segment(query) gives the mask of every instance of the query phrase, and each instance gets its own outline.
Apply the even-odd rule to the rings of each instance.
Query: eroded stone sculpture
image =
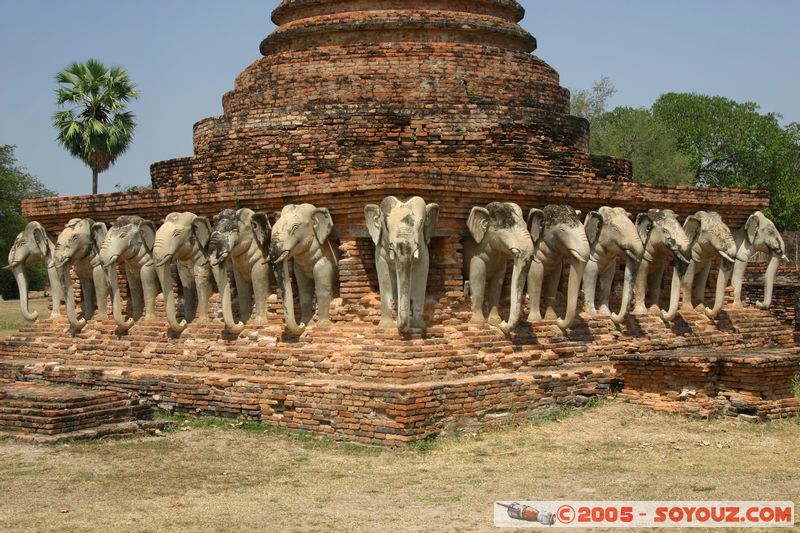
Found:
[[[270,293],[270,278],[271,268],[254,234],[254,211],[244,208],[236,210],[229,209],[222,212],[216,217],[214,226],[210,239],[208,254],[213,273],[221,294],[223,317],[227,329],[235,334],[240,334],[245,328],[245,323],[250,320],[253,307],[253,300],[255,300],[255,323],[262,325],[267,323],[267,299]],[[232,310],[232,290],[229,273],[231,269],[236,287],[240,320],[235,322]]]
[[[272,230],[269,248],[269,258],[273,265],[277,280],[282,289],[286,328],[293,335],[301,335],[312,319],[314,311],[313,301],[316,296],[318,318],[318,323],[323,325],[330,322],[329,313],[337,272],[336,257],[329,239],[333,229],[333,220],[327,208],[318,208],[310,204],[285,206]],[[289,261],[292,261],[299,294],[301,313],[301,323],[297,324],[295,316]],[[257,222],[262,223],[266,217],[260,217]],[[267,232],[262,228],[262,235]]]
[[[32,322],[37,320],[39,315],[37,311],[30,311],[28,304],[28,286],[24,271],[25,267],[35,262],[41,261],[46,265],[52,296],[52,308],[51,317],[60,316],[60,304],[64,296],[63,283],[53,263],[55,244],[45,229],[39,222],[31,221],[16,238],[9,252],[7,269],[13,274],[19,289],[21,313],[25,319]]]
[[[732,284],[734,288],[734,306],[742,306],[742,286],[747,265],[753,255],[758,252],[768,254],[769,260],[764,281],[764,300],[755,303],[757,308],[767,309],[771,306],[773,289],[778,268],[781,261],[790,262],[785,254],[786,248],[780,233],[772,221],[767,218],[761,211],[757,211],[749,217],[744,227],[734,233],[737,249],[736,259],[732,277]]]
[[[605,206],[588,214],[585,220],[584,225],[590,248],[590,259],[585,269],[583,278],[584,298],[584,311],[590,314],[596,314],[595,300],[596,294],[599,302],[599,313],[611,316],[612,322],[619,323],[623,322],[631,303],[635,276],[644,248],[630,214],[624,209]],[[617,313],[612,313],[609,307],[609,302],[618,256],[626,259],[620,308]],[[595,290],[599,281],[599,295]]]
[[[381,328],[393,327],[392,314],[395,298],[397,302],[397,327],[402,332],[407,332],[412,328],[425,328],[423,319],[430,257],[428,247],[438,221],[439,207],[436,203],[428,204],[420,197],[413,197],[405,202],[391,196],[384,199],[381,205],[369,205],[365,207],[366,223],[371,237],[376,246],[375,257],[380,289],[381,307]]]
[[[142,317],[146,320],[154,320],[156,316],[156,299],[161,289],[152,255],[157,228],[153,222],[137,216],[121,216],[112,224],[104,238],[102,232],[98,231],[92,235],[98,240],[94,242],[99,250],[97,260],[106,272],[112,295],[112,310],[115,321],[120,329],[127,331]],[[119,264],[123,264],[131,306],[131,316],[126,318],[122,311],[122,299],[119,286],[117,268]]]
[[[102,222],[96,223],[91,219],[71,219],[59,235],[54,253],[54,266],[60,273],[65,292],[66,312],[71,326],[78,331],[82,330],[95,313],[101,318],[107,317],[108,283],[105,271],[95,259],[97,252],[93,235],[104,237],[106,232],[106,225]],[[70,265],[75,269],[80,283],[82,298],[82,316],[79,320],[76,315],[74,292],[70,272]]]
[[[567,205],[550,205],[542,209],[532,209],[528,216],[528,225],[535,247],[534,258],[529,272],[527,289],[530,299],[529,323],[541,321],[541,300],[544,295],[545,318],[550,319],[556,318],[555,304],[564,258],[568,259],[570,266],[565,318],[557,318],[557,326],[564,331],[572,326],[577,313],[577,302],[581,283],[586,264],[589,259],[589,244],[584,227],[579,218],[580,212]]]
[[[671,210],[652,209],[644,213],[639,214],[636,219],[636,228],[644,247],[642,256],[636,276],[633,314],[647,314],[648,305],[659,310],[664,320],[671,321],[676,316],[680,300],[681,279],[691,259],[690,242],[675,213]],[[661,289],[665,270],[670,259],[673,259],[673,274],[668,310],[661,309]]]
[[[507,334],[515,329],[520,319],[525,291],[525,285],[533,255],[534,247],[522,210],[517,204],[509,202],[494,202],[485,207],[473,207],[467,223],[471,238],[467,238],[465,245],[465,267],[464,277],[469,280],[468,290],[472,306],[472,323],[481,324],[486,322],[483,308],[484,300],[488,301],[490,310],[489,322],[498,327]],[[513,261],[510,302],[511,306],[508,321],[503,321],[499,313],[499,305],[509,259]]]
[[[208,322],[208,302],[213,290],[211,267],[207,255],[207,250],[211,232],[211,225],[209,219],[188,212],[178,213],[170,213],[157,231],[153,251],[156,270],[165,298],[167,319],[171,329],[177,333],[183,332],[191,321],[195,320],[199,323]],[[172,262],[176,263],[184,294],[184,319],[178,321],[170,266]]]

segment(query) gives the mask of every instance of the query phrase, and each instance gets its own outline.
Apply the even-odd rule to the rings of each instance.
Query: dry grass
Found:
[[[499,499],[771,499],[800,501],[800,419],[762,425],[746,425],[725,421],[700,422],[661,414],[611,401],[600,406],[474,436],[423,444],[404,450],[375,449],[321,442],[255,425],[232,428],[230,422],[208,419],[183,423],[181,429],[159,438],[39,447],[0,441],[0,530],[229,531],[235,530],[278,531],[484,531],[492,529],[492,502]]]
[[[19,301],[0,301],[0,338],[6,337],[27,324],[21,314]],[[45,318],[49,317],[49,313],[48,305],[50,302],[50,298],[36,298],[29,301],[29,307],[31,311],[38,311],[40,318]]]

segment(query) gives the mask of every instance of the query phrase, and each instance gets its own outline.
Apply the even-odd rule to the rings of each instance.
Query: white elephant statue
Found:
[[[745,272],[750,259],[755,253],[759,252],[768,254],[769,260],[764,281],[764,300],[755,303],[757,308],[767,309],[771,306],[773,289],[778,268],[781,261],[790,262],[785,254],[786,248],[780,233],[772,221],[767,218],[761,211],[757,211],[749,217],[744,227],[734,233],[737,249],[736,259],[732,277],[732,284],[734,288],[734,306],[742,307],[742,288]]]

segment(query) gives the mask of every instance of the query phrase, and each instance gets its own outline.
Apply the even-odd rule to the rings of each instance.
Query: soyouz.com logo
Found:
[[[635,502],[589,501],[536,501],[518,502],[495,502],[494,519],[496,527],[545,528],[591,528],[658,527],[663,528],[676,527],[687,528],[696,527],[785,528],[794,526],[794,502],[742,501],[738,502],[712,501],[703,502],[661,501]]]

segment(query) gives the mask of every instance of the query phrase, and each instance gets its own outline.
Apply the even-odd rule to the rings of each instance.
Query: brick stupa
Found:
[[[91,322],[79,335],[70,332],[66,321],[40,321],[0,345],[0,380],[34,380],[126,389],[164,408],[236,415],[367,443],[400,444],[442,433],[500,423],[609,394],[618,381],[612,357],[626,355],[626,368],[636,368],[637,354],[658,350],[659,358],[680,356],[685,349],[713,352],[718,348],[792,346],[792,333],[786,324],[757,309],[730,310],[713,322],[697,312],[685,313],[671,326],[652,315],[632,317],[618,328],[607,317],[581,317],[571,331],[563,335],[553,322],[523,324],[510,339],[491,327],[470,327],[462,276],[462,243],[470,207],[500,200],[517,202],[524,209],[565,202],[585,211],[605,205],[625,207],[633,213],[660,206],[687,215],[701,209],[717,210],[736,229],[750,213],[769,204],[764,192],[685,187],[662,187],[633,183],[629,162],[589,155],[587,121],[569,115],[569,92],[560,86],[557,72],[533,54],[537,41],[518,25],[525,12],[514,0],[285,0],[272,15],[278,28],[260,44],[263,56],[237,78],[234,90],[223,97],[224,115],[200,121],[194,128],[194,156],[153,164],[151,191],[25,201],[24,213],[56,233],[72,217],[88,217],[109,223],[121,215],[139,215],[159,222],[172,210],[211,216],[238,203],[257,211],[274,212],[286,204],[307,202],[330,209],[336,226],[334,240],[340,251],[340,298],[334,303],[332,328],[311,328],[301,340],[283,336],[280,304],[271,304],[274,319],[268,327],[250,328],[238,338],[224,332],[219,319],[208,325],[192,324],[178,339],[168,334],[166,320],[138,324],[126,335],[118,335],[113,321]],[[419,195],[440,205],[439,227],[432,242],[426,333],[405,336],[376,329],[379,311],[372,243],[366,232],[363,208],[390,195]],[[746,390],[764,366],[750,365],[737,397],[773,402],[768,392]],[[796,400],[756,409],[773,419],[795,411]],[[711,384],[703,390],[713,395],[719,377],[712,371],[697,373]],[[779,357],[782,352],[765,350],[761,357]]]

